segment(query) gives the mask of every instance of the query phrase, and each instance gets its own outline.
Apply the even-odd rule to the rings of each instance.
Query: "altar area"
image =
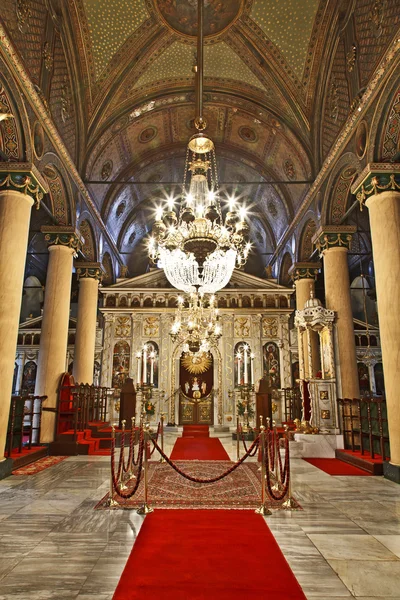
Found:
[[[216,294],[216,302],[219,310],[222,335],[217,344],[211,347],[210,365],[204,365],[186,364],[186,373],[182,366],[183,345],[172,340],[170,333],[177,309],[179,293],[169,285],[162,270],[154,269],[148,273],[131,279],[120,279],[113,285],[100,289],[103,299],[103,306],[100,310],[104,320],[101,385],[119,390],[129,376],[137,389],[136,415],[138,419],[143,405],[150,402],[153,413],[148,416],[156,423],[164,412],[169,425],[204,423],[223,429],[236,427],[236,413],[238,401],[245,399],[254,406],[255,398],[254,384],[266,374],[271,378],[272,387],[277,390],[293,386],[292,366],[297,360],[296,350],[291,344],[289,321],[292,312],[291,299],[294,290],[278,284],[275,279],[261,279],[239,270],[235,271],[228,286]],[[282,402],[274,403],[275,412],[272,417],[279,423],[284,419]],[[118,410],[118,399],[113,407]]]

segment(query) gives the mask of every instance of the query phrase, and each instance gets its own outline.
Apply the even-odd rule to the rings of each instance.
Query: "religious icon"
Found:
[[[198,378],[194,376],[192,386],[192,391],[200,391],[198,380]]]
[[[203,381],[201,385],[201,390],[203,397],[206,393],[207,385],[205,381]]]
[[[185,389],[186,396],[187,395],[188,395],[190,388],[189,382],[187,380],[184,385]]]

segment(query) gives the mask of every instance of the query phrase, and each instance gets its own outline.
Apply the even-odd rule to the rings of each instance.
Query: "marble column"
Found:
[[[357,196],[362,209],[364,201],[368,208],[371,232],[381,345],[390,442],[390,463],[384,464],[384,476],[400,484],[400,404],[399,400],[400,378],[400,318],[399,314],[400,296],[400,164],[376,163],[368,165],[355,183],[352,190]]]
[[[321,268],[321,263],[311,262],[299,262],[293,264],[289,271],[289,273],[294,283],[296,291],[296,310],[303,310],[306,302],[310,299],[310,292],[315,293],[315,281]],[[302,343],[302,355],[304,363],[304,379],[312,379],[320,369],[320,357],[318,337],[318,333],[311,330],[309,334],[311,346],[312,363],[310,366],[307,334],[305,333],[298,338],[298,344]]]
[[[78,262],[75,264],[79,287],[78,310],[74,353],[73,374],[75,382],[93,384],[94,364],[98,300],[98,289],[103,273],[101,263]]]
[[[338,360],[340,379],[339,384],[339,396],[346,398],[359,398],[359,386],[353,318],[351,302],[349,272],[347,256],[352,237],[356,230],[354,226],[331,226],[327,225],[319,229],[313,237],[313,241],[324,261],[324,275],[326,308],[337,312],[336,328]]]
[[[46,188],[46,184],[34,166],[27,163],[1,163],[0,168],[0,338],[1,342],[0,363],[0,478],[7,475],[11,466],[11,461],[5,461],[4,456],[13,380],[19,321],[20,314],[31,210],[33,203],[38,207]]]
[[[43,226],[42,231],[49,246],[49,259],[46,280],[41,336],[39,350],[37,375],[35,389],[35,395],[47,395],[48,397],[42,406],[51,409],[56,409],[57,403],[57,395],[61,376],[65,371],[65,360],[67,349],[73,259],[81,245],[82,239],[72,226]],[[41,442],[46,443],[53,442],[56,415],[55,411],[42,411]]]

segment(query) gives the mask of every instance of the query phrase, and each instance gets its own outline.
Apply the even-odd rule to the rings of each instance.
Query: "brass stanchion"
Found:
[[[255,511],[256,513],[265,516],[273,514],[266,505],[266,487],[265,489],[266,481],[266,475],[265,460],[266,456],[265,435],[265,427],[261,424],[260,430],[261,444],[262,454],[261,477],[261,504]]]
[[[119,506],[119,503],[115,500],[114,499],[114,491],[113,478],[112,469],[111,467],[110,480],[110,487],[108,505],[109,508]],[[115,440],[115,426],[113,425],[111,426],[112,430],[112,439]],[[113,461],[114,457],[111,453],[111,461]]]
[[[122,429],[120,437],[120,451],[122,454],[122,464],[118,483],[119,485],[119,489],[124,492],[127,488],[127,487],[124,481],[124,465],[125,455],[124,457],[125,451],[124,453],[125,445],[125,432],[126,420],[121,420]]]
[[[282,504],[282,508],[289,509],[289,510],[299,508],[292,497],[292,485],[291,481],[290,462],[290,458],[289,441],[288,432],[289,428],[286,424],[284,427],[288,443],[287,448],[287,452],[289,453],[288,458],[288,470],[287,477],[289,477],[289,481],[288,492],[286,500]]]
[[[134,474],[134,467],[133,463],[134,455],[135,436],[134,432],[135,426],[135,416],[134,416],[132,417],[131,418],[131,441],[132,447],[130,447],[130,454],[131,458],[130,463],[128,466],[128,480],[132,479],[136,479],[136,477]]]
[[[240,457],[240,448],[239,429],[240,425],[239,420],[239,415],[237,415],[237,428],[236,432],[237,436],[236,453],[236,460],[239,461]]]
[[[161,412],[160,419],[161,423],[160,427],[161,429],[160,434],[161,432],[161,449],[163,453],[164,451],[164,416],[165,416],[163,412]],[[165,463],[166,462],[163,456],[160,456],[159,462],[161,463]]]
[[[273,478],[274,476],[275,482],[271,489],[275,492],[280,492],[281,488],[279,479],[278,474],[278,461],[279,443],[277,435],[276,420],[272,420],[272,425],[274,453]]]
[[[147,447],[150,437],[149,429],[149,425],[147,422],[144,432],[144,502],[142,506],[137,510],[137,514],[144,515],[151,513],[154,509],[148,505],[148,466]]]

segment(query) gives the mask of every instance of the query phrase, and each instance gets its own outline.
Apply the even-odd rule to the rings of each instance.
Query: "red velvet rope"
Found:
[[[141,431],[140,437],[138,459],[138,466],[137,477],[135,485],[133,489],[129,492],[123,492],[119,487],[118,477],[116,476],[115,469],[115,464],[114,460],[115,456],[115,437],[112,438],[111,447],[111,471],[113,488],[118,495],[119,496],[125,499],[131,498],[136,492],[139,486],[141,480],[143,457],[144,445],[143,432]]]
[[[128,460],[127,464],[125,464],[125,460],[123,458],[123,472],[126,473],[132,468],[132,462],[134,447],[134,429],[131,425],[131,429],[129,441],[129,449]]]
[[[154,444],[158,451],[165,460],[175,471],[188,480],[196,483],[209,484],[214,483],[222,479],[230,474],[248,458],[253,450],[258,447],[259,441],[259,435],[251,446],[246,454],[230,468],[222,474],[218,476],[211,479],[204,479],[196,478],[185,473],[171,461],[169,457],[165,454],[154,440],[152,440]]]
[[[161,424],[159,421],[157,429],[156,440],[155,440],[157,443],[161,429]],[[150,452],[149,456],[150,458],[153,454],[155,450],[155,445],[152,450]]]
[[[264,461],[266,469],[266,479],[268,495],[270,496],[270,498],[276,501],[280,501],[284,499],[287,494],[289,489],[290,475],[289,449],[288,439],[286,438],[285,451],[286,449],[285,458],[285,464],[284,471],[285,475],[284,484],[284,488],[281,493],[276,494],[272,489],[271,483],[270,472],[268,467],[269,463],[269,458],[268,456],[269,452],[266,452],[266,456],[264,457]]]
[[[243,429],[241,425],[239,425],[239,429],[241,437],[244,447],[246,454],[248,451],[248,450],[243,433]],[[257,446],[252,454],[249,454],[249,456],[254,457],[258,449]]]

